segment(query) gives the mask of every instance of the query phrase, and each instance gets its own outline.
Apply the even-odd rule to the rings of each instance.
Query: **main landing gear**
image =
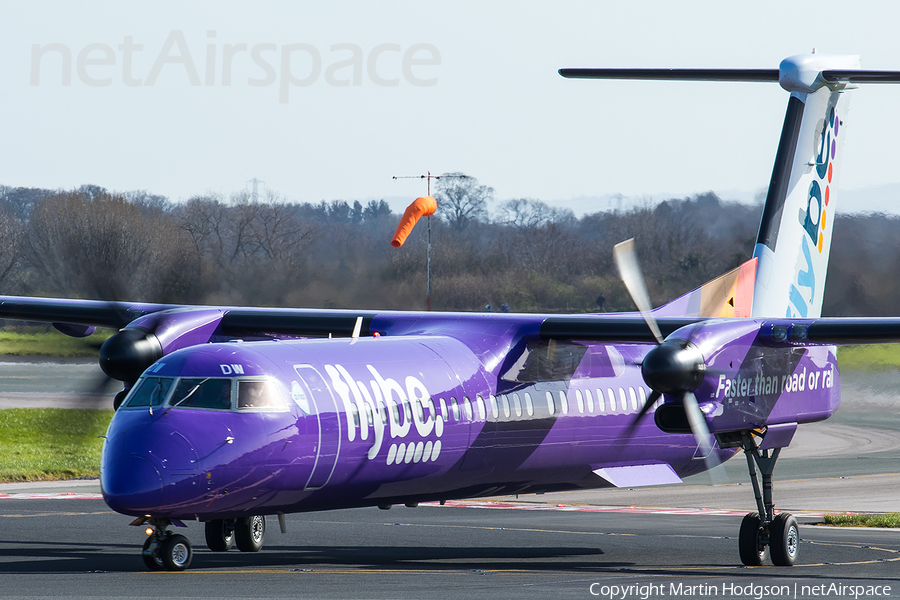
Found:
[[[772,477],[780,448],[759,450],[753,437],[749,431],[742,431],[740,444],[747,459],[751,481],[759,511],[746,514],[741,524],[739,536],[739,550],[742,563],[749,566],[757,566],[762,564],[771,553],[772,563],[777,566],[794,566],[799,552],[799,529],[796,519],[789,513],[774,514]],[[762,491],[757,475],[757,465],[762,478]]]
[[[265,516],[255,515],[257,516],[244,517],[236,519],[219,519],[206,522],[205,527],[205,533],[207,545],[210,550],[216,552],[224,552],[230,550],[235,543],[241,552],[258,552],[263,546],[266,529]]]
[[[157,517],[143,517],[134,521],[131,525],[147,525],[148,536],[143,545],[142,556],[145,565],[151,570],[182,571],[189,567],[193,556],[191,544],[185,536],[167,530],[172,523],[169,519]],[[224,552],[230,550],[235,543],[241,552],[258,552],[263,546],[266,528],[265,516],[256,515],[234,519],[221,519],[205,522],[205,534],[207,545],[212,552]]]

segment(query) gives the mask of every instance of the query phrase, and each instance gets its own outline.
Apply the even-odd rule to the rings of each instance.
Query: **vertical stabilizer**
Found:
[[[757,269],[751,314],[755,317],[776,317],[811,318],[820,317],[833,228],[834,200],[838,170],[843,158],[842,145],[846,135],[845,125],[848,112],[848,89],[853,86],[845,82],[828,82],[823,75],[824,71],[860,69],[857,56],[833,56],[812,54],[786,58],[779,67],[779,84],[791,93],[754,253]]]
[[[826,271],[831,244],[837,171],[843,160],[842,144],[846,136],[845,124],[848,113],[848,91],[862,83],[900,83],[900,71],[864,71],[859,68],[859,57],[811,54],[789,57],[781,62],[779,69],[560,69],[561,76],[578,79],[622,79],[679,81],[778,82],[790,95],[789,102],[752,262],[657,310],[669,314],[677,312],[702,316],[732,316],[813,318],[821,316]],[[755,274],[751,295],[748,282],[755,264]]]

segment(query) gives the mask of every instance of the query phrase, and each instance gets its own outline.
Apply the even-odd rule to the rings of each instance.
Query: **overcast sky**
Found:
[[[179,200],[210,191],[226,193],[243,189],[254,176],[290,200],[303,201],[422,195],[421,181],[393,181],[391,176],[462,171],[495,188],[497,198],[529,197],[550,200],[621,193],[629,196],[690,195],[708,190],[749,195],[767,186],[788,95],[773,84],[566,81],[556,73],[560,67],[709,67],[776,68],[783,57],[806,52],[860,54],[864,69],[900,69],[899,7],[896,2],[819,2],[810,3],[760,2],[192,2],[2,2],[0,15],[0,184],[65,189],[89,182],[119,191],[143,189]],[[868,86],[853,93],[841,185],[848,190],[898,183],[900,86]]]

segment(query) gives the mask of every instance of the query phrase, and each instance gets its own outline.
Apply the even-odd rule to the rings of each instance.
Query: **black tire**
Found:
[[[162,563],[166,570],[173,571],[183,571],[190,565],[192,558],[192,549],[190,543],[186,537],[182,535],[177,534],[166,537],[160,544],[159,549],[159,553]]]
[[[236,520],[234,532],[236,545],[241,552],[258,552],[263,546],[266,527],[265,516],[255,515],[257,516],[245,517]]]
[[[165,569],[157,551],[154,555],[150,553],[150,546],[155,538],[148,536],[143,545],[142,552],[142,560],[147,568],[153,571],[159,571]],[[158,550],[157,546],[154,550]]]
[[[235,536],[234,531],[234,524],[233,520],[218,519],[206,522],[205,527],[205,536],[207,545],[210,550],[214,552],[225,552],[231,549],[234,543]]]
[[[750,566],[758,566],[764,563],[768,556],[768,547],[762,543],[762,537],[761,520],[757,512],[747,513],[743,519],[740,527],[739,540],[739,550],[741,562],[745,565]]]
[[[799,527],[795,518],[789,513],[781,513],[775,517],[771,527],[770,540],[772,563],[777,566],[794,566],[799,553]]]

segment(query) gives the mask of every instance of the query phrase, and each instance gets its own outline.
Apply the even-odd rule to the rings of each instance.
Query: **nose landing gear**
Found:
[[[178,534],[174,534],[166,529],[172,524],[168,519],[152,517],[148,519],[141,519],[132,524],[147,524],[148,537],[144,543],[142,551],[142,558],[145,565],[151,570],[183,571],[190,565],[193,554],[191,544],[185,536]]]
[[[749,566],[757,566],[762,564],[770,553],[772,562],[775,566],[794,566],[799,553],[799,529],[796,519],[789,513],[781,513],[776,516],[774,511],[772,477],[780,448],[759,450],[753,437],[749,431],[742,431],[740,444],[747,458],[751,482],[753,486],[759,512],[747,513],[741,524],[739,538],[739,550],[742,563]],[[762,491],[757,475],[756,466],[758,466],[762,479]]]

